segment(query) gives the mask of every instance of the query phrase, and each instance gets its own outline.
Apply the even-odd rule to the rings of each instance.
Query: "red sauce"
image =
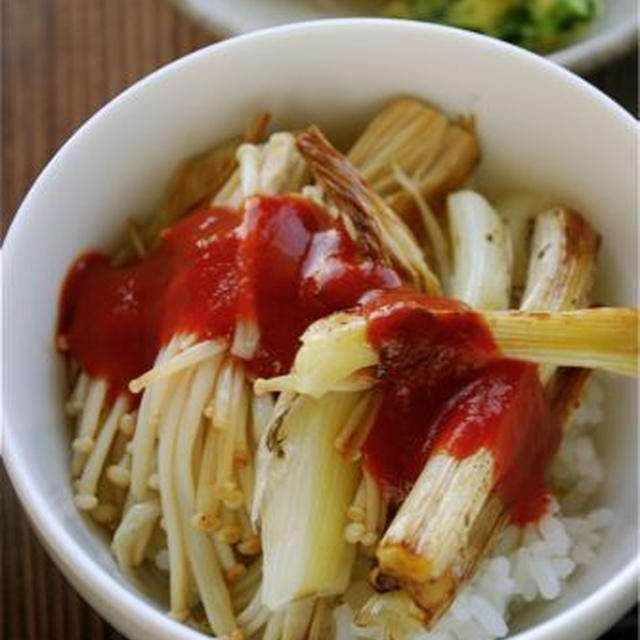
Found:
[[[442,297],[429,297],[405,288],[398,271],[365,257],[341,225],[326,210],[308,200],[293,196],[261,197],[247,199],[239,212],[226,208],[207,208],[191,213],[162,232],[160,247],[147,257],[127,266],[113,267],[106,256],[92,252],[79,258],[70,270],[62,290],[58,332],[66,337],[70,354],[91,377],[107,379],[111,399],[127,390],[128,382],[150,368],[160,348],[176,333],[193,333],[200,339],[223,338],[231,342],[237,322],[253,323],[259,336],[257,351],[245,365],[251,375],[268,377],[289,371],[304,330],[317,319],[339,309],[357,307],[368,317],[368,338],[381,354],[377,374],[385,391],[377,418],[363,449],[364,464],[398,501],[405,497],[433,451],[445,450],[460,460],[486,446],[494,454],[496,487],[516,522],[534,520],[545,507],[545,473],[560,440],[560,430],[549,415],[535,365],[501,357],[487,325],[478,314],[457,301]]]
[[[227,283],[230,268],[233,277],[237,242],[232,232],[239,220],[237,213],[224,209],[198,211],[165,230],[160,248],[144,259],[126,266],[115,268],[111,266],[109,258],[98,253],[90,253],[80,257],[71,268],[64,285],[61,297],[58,332],[66,337],[70,354],[91,377],[107,379],[110,400],[127,389],[128,382],[151,367],[159,350],[175,332],[192,330],[202,319],[202,338],[226,334],[230,329],[230,316],[228,309],[235,296],[235,282]],[[208,274],[216,274],[206,289],[200,286]]]
[[[264,377],[288,372],[299,345],[299,337],[312,322],[337,310],[353,306],[365,292],[373,288],[398,286],[401,280],[394,271],[362,257],[350,236],[323,208],[301,198],[285,197],[251,198],[246,204],[239,255],[240,288],[238,310],[239,316],[256,322],[260,333],[260,346],[255,358],[249,364],[249,369],[257,375]]]
[[[561,430],[547,411],[544,394],[535,364],[501,357],[488,327],[480,315],[455,300],[401,291],[372,293],[362,309],[368,318],[368,338],[381,354],[377,374],[384,388],[383,400],[375,422],[363,448],[363,460],[368,469],[386,488],[397,503],[405,498],[432,453],[444,450],[457,459],[464,459],[484,447],[491,451],[495,459],[494,474],[496,489],[515,522],[521,523],[537,519],[546,509],[546,472],[560,442]]]
[[[151,312],[149,320],[158,336],[155,353],[177,333],[194,333],[201,339],[228,338],[234,326],[235,308],[238,292],[238,276],[236,266],[239,242],[236,230],[241,218],[238,212],[223,208],[201,210],[190,215],[164,230],[161,235],[162,243],[157,257],[163,266],[158,268],[158,307]],[[144,270],[147,263],[155,261],[153,256],[137,264]]]
[[[300,336],[311,322],[338,309],[355,305],[363,293],[373,288],[398,286],[401,280],[395,271],[364,258],[345,230],[323,208],[304,198],[283,196],[248,198],[240,212],[224,208],[203,209],[187,216],[163,231],[161,246],[149,256],[127,267],[112,267],[107,257],[93,252],[78,259],[70,271],[62,291],[58,333],[66,336],[70,353],[90,376],[107,379],[111,399],[127,389],[128,382],[150,368],[160,348],[176,333],[194,333],[199,339],[231,338],[238,318],[255,322],[261,337],[258,352],[246,367],[256,375],[271,376],[289,370],[297,350]]]

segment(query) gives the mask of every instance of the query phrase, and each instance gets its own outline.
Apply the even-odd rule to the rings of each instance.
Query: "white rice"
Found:
[[[345,603],[335,609],[336,640],[493,640],[508,635],[508,621],[528,603],[554,599],[560,596],[572,574],[582,565],[589,565],[595,558],[596,550],[607,528],[613,524],[614,516],[610,509],[602,508],[586,511],[603,478],[603,468],[589,430],[602,421],[603,389],[595,379],[589,386],[566,431],[561,448],[553,465],[551,475],[555,496],[550,511],[538,522],[521,529],[511,526],[502,535],[491,556],[482,563],[473,579],[461,591],[448,611],[433,630],[405,632],[390,628],[364,628],[354,625],[354,608]]]

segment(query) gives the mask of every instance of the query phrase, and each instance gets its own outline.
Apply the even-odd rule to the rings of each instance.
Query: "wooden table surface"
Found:
[[[215,37],[181,14],[164,0],[0,0],[2,45],[2,225],[3,237],[19,204],[31,183],[52,155],[75,129],[103,104],[142,76],[176,58],[215,41]],[[94,613],[68,584],[46,555],[34,536],[10,485],[4,469],[0,467],[0,640],[114,640],[122,637]],[[635,50],[589,76],[590,80],[637,116],[638,54]],[[637,636],[637,615],[631,612],[606,638],[610,639]]]

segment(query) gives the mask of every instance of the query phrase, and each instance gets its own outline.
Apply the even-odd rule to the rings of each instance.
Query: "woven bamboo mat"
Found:
[[[87,117],[124,88],[156,68],[193,50],[213,42],[216,38],[179,13],[166,0],[0,0],[2,68],[2,225],[3,235],[28,187],[47,161],[63,142]],[[46,555],[31,531],[4,470],[0,467],[0,640],[122,640],[121,636],[94,613],[68,584]],[[637,50],[587,78],[636,115],[638,63]],[[637,633],[637,615],[631,612],[606,639],[635,637]]]

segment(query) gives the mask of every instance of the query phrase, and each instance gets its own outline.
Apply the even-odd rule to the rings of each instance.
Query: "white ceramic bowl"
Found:
[[[174,4],[182,8],[207,28],[217,33],[236,34],[277,25],[304,20],[375,15],[381,5],[381,0],[261,0],[173,0]],[[631,47],[638,37],[638,0],[604,0],[603,13],[594,23],[547,56],[552,60],[575,71],[586,72],[604,63]]]
[[[270,108],[278,125],[297,127],[314,120],[338,141],[350,137],[385,99],[398,94],[413,94],[427,99],[453,113],[474,113],[484,156],[480,179],[489,190],[496,185],[544,190],[582,210],[604,234],[600,273],[601,299],[613,304],[636,303],[636,123],[609,99],[573,75],[539,57],[484,37],[449,29],[408,22],[359,20],[306,23],[247,35],[199,51],[160,70],[133,86],[99,112],[68,141],[39,177],[21,207],[4,243],[4,316],[3,387],[4,460],[19,497],[49,551],[79,592],[107,619],[132,640],[194,640],[203,636],[167,618],[160,606],[137,591],[121,576],[100,534],[74,509],[68,477],[69,439],[62,410],[63,371],[52,345],[60,284],[71,261],[87,247],[105,247],[122,232],[124,221],[132,212],[146,212],[159,197],[175,164],[240,130],[249,116],[259,109]],[[531,610],[517,621],[518,640],[593,639],[632,604],[638,572],[636,527],[637,517],[635,477],[637,466],[635,386],[619,379],[608,389],[609,406],[600,444],[609,471],[601,500],[615,509],[621,520],[604,543],[595,566],[575,576],[567,593],[558,602]]]

